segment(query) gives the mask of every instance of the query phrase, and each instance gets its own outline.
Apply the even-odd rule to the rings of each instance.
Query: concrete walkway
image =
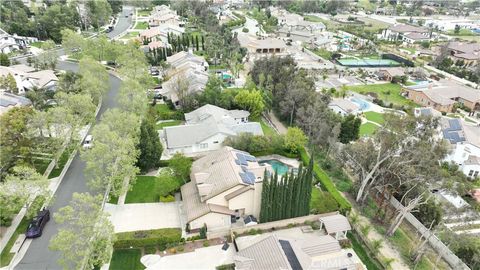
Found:
[[[117,205],[107,203],[104,210],[111,215],[109,218],[114,226],[115,233],[142,230],[148,230],[166,228],[180,228],[181,226],[178,208],[179,207],[177,202],[172,202],[170,203],[141,203]]]

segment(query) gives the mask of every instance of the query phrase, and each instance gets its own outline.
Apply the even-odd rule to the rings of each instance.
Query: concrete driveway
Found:
[[[106,204],[104,210],[110,214],[109,218],[114,226],[115,233],[142,230],[146,230],[166,228],[180,228],[181,226],[178,207],[179,207],[177,202],[170,203],[149,203],[127,204],[120,205]]]
[[[146,270],[161,270],[180,269],[215,270],[216,266],[233,263],[233,257],[235,254],[234,248],[231,243],[227,251],[222,250],[222,245],[218,245],[197,249],[193,252],[184,253],[176,255],[164,256],[156,263],[146,268]]]

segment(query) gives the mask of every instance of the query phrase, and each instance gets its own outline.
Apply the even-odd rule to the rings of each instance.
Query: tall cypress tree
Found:
[[[268,211],[268,207],[267,206],[269,203],[269,194],[270,190],[269,189],[269,179],[268,174],[266,169],[264,172],[263,182],[262,185],[261,204],[260,217],[259,217],[261,222],[267,222]]]
[[[196,51],[199,51],[199,44],[198,35],[195,36]]]
[[[141,124],[140,131],[140,140],[138,146],[140,153],[137,163],[138,167],[143,171],[147,171],[158,166],[163,149],[155,126],[152,109],[150,109],[147,115]]]
[[[204,36],[203,35],[201,36],[202,50],[205,51],[205,45],[204,40]]]

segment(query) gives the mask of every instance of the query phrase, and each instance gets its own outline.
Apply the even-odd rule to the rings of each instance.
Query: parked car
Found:
[[[48,209],[44,209],[38,213],[32,220],[29,225],[26,232],[26,238],[33,238],[40,237],[42,234],[43,229],[48,221],[50,220],[50,213]]]
[[[93,139],[92,135],[87,135],[83,143],[83,148],[86,149],[90,149],[92,147]]]

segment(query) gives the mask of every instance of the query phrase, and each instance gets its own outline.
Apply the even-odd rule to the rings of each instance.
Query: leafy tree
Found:
[[[0,139],[0,146],[2,150],[0,152],[0,168],[2,175],[11,167],[12,167],[17,160],[23,157],[27,158],[31,157],[30,153],[32,145],[32,141],[28,136],[28,130],[27,121],[30,119],[34,112],[30,107],[15,107],[0,116]]]
[[[37,29],[37,35],[40,35],[40,37],[47,38],[51,39],[56,42],[60,42],[62,37],[61,31],[66,28],[73,30],[80,25],[80,16],[74,3],[64,4],[60,2],[57,2],[52,5],[47,6],[46,10],[37,17],[36,26],[32,26],[32,29]]]
[[[2,213],[0,220],[2,224],[12,218],[22,207],[27,206],[27,207],[32,203],[36,196],[48,197],[50,193],[48,187],[48,180],[33,168],[23,165],[12,167],[11,173],[7,175],[4,181],[0,183],[0,209]]]
[[[288,127],[286,136],[285,137],[284,142],[284,146],[286,150],[292,153],[297,153],[299,149],[300,149],[306,144],[308,139],[304,133],[300,128],[296,127]]]
[[[140,129],[140,138],[138,148],[139,146],[140,154],[138,160],[138,166],[141,170],[145,172],[149,170],[158,166],[159,164],[163,149],[160,141],[158,133],[155,126],[155,120],[151,112],[148,116],[143,119]],[[150,109],[153,110],[153,108]]]
[[[95,103],[99,102],[101,97],[107,92],[109,86],[106,82],[108,81],[108,74],[104,66],[96,61],[89,57],[84,57],[80,60],[79,67],[79,75],[81,76],[78,83],[81,90],[91,95]]]
[[[112,15],[115,14],[116,14],[122,11],[123,3],[123,1],[111,0],[107,0],[110,5],[110,6],[112,10]],[[153,5],[159,5],[157,4],[153,3],[155,4]]]
[[[180,153],[175,153],[171,159],[169,161],[169,166],[173,171],[175,176],[181,179],[186,183],[188,182],[192,163],[192,160],[189,158]]]
[[[12,74],[9,73],[8,75],[0,77],[0,89],[10,93],[18,94],[18,88],[15,79]]]
[[[120,90],[118,99],[121,108],[125,111],[139,116],[144,114],[146,110],[147,102],[146,88],[135,80],[127,78],[127,79],[123,81]]]
[[[38,55],[35,59],[34,66],[39,69],[50,69],[54,70],[58,61],[58,57],[56,52],[54,51],[55,47],[55,43],[51,40],[48,40],[42,44],[42,48],[44,51]]]
[[[74,193],[71,201],[69,205],[62,208],[56,213],[54,213],[54,219],[61,227],[56,235],[51,239],[49,247],[52,250],[61,252],[59,263],[65,269],[92,269],[100,266],[110,261],[111,255],[113,251],[113,244],[115,239],[113,227],[102,207],[102,195],[93,196],[88,193]]]
[[[460,26],[459,25],[455,25],[454,32],[455,34],[459,34],[460,32]]]
[[[361,123],[361,119],[356,117],[352,115],[347,115],[349,116],[344,117],[341,124],[339,137],[339,141],[345,144],[358,139],[359,137],[359,132]]]
[[[263,99],[263,97],[260,91],[258,90],[241,90],[235,97],[235,104],[241,108],[249,111],[251,115],[251,117],[256,118],[254,117],[259,117],[263,111],[265,107],[265,103]]]
[[[86,6],[87,15],[89,22],[95,29],[99,29],[102,26],[107,23],[112,13],[112,9],[108,1],[106,0],[91,0],[86,2],[85,6]]]
[[[10,61],[8,55],[4,53],[0,53],[0,66],[10,66]]]

